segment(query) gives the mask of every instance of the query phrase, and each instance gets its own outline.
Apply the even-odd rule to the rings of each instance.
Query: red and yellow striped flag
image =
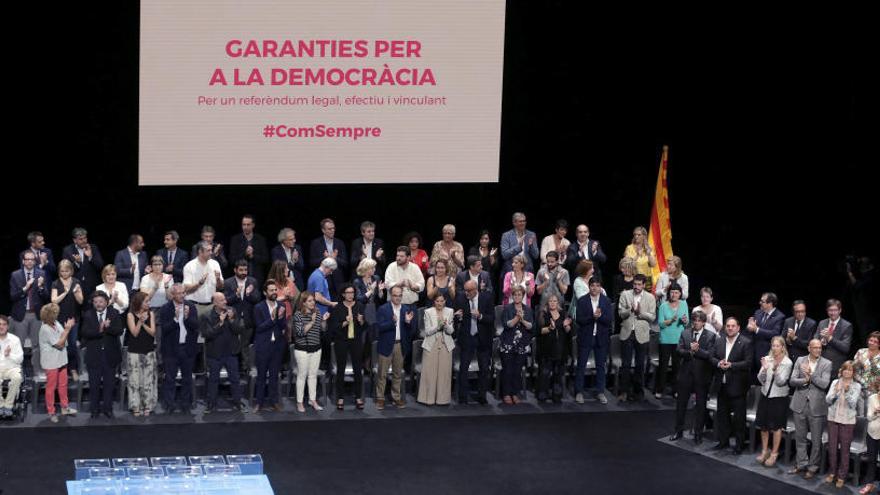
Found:
[[[657,263],[653,270],[653,283],[655,287],[661,273],[666,270],[666,261],[668,257],[673,255],[671,239],[672,239],[667,181],[668,153],[668,146],[664,145],[660,162],[660,166],[656,185],[655,196],[651,211],[648,241],[657,259]]]

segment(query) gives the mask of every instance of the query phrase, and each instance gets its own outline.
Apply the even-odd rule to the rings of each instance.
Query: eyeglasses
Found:
[[[762,299],[758,301],[760,302],[759,303],[763,304],[767,304],[770,303],[766,300]]]

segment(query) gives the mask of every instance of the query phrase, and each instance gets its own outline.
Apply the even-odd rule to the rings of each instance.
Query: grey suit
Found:
[[[796,467],[814,472],[818,471],[820,463],[820,453],[821,439],[828,408],[825,399],[826,392],[831,380],[832,362],[824,357],[819,358],[812,376],[809,380],[801,369],[802,365],[807,362],[810,356],[801,356],[795,363],[789,383],[795,391],[790,404],[790,408],[793,412],[796,442]],[[807,455],[807,434],[808,430],[813,440],[809,455]]]
[[[827,318],[820,321],[814,338],[819,339],[823,341],[823,353],[821,355],[832,362],[831,376],[836,377],[841,364],[848,359],[853,335],[853,328],[852,324],[843,318],[839,318],[835,327],[831,340],[825,341],[820,334],[830,326],[830,319]]]

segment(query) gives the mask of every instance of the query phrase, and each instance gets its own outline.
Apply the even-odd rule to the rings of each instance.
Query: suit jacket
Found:
[[[577,310],[576,315],[578,342],[578,347],[583,347],[594,339],[598,339],[598,342],[607,342],[610,338],[611,330],[611,326],[614,320],[613,306],[609,298],[603,294],[599,295],[598,307],[601,311],[601,317],[595,318],[590,294],[589,293],[577,299]],[[594,323],[596,327],[596,332],[594,336],[593,332]]]
[[[161,347],[163,355],[174,354],[179,344],[180,330],[178,322],[175,318],[175,305],[173,301],[169,301],[160,309],[159,316],[159,320],[161,323]],[[185,348],[188,355],[194,357],[197,352],[198,331],[200,322],[197,313],[196,305],[190,301],[185,301],[184,305],[189,308],[189,315],[184,318],[184,327],[187,333],[185,339]]]
[[[828,408],[825,399],[826,393],[831,381],[831,374],[832,362],[820,356],[809,382],[801,369],[802,364],[807,362],[808,356],[802,356],[795,361],[789,384],[794,390],[789,409],[796,413],[812,416],[826,416]]]
[[[753,316],[758,326],[758,330],[753,334],[747,331],[748,337],[752,340],[754,353],[755,367],[759,366],[760,358],[766,356],[769,352],[771,347],[770,342],[773,336],[782,336],[783,332],[783,325],[786,315],[776,308],[763,324],[761,323],[764,313],[761,309],[756,310]]]
[[[382,239],[374,238],[372,246],[372,254],[371,258],[377,262],[376,270],[376,274],[383,276],[385,266],[388,254]],[[363,250],[364,242],[363,237],[358,237],[353,241],[351,246],[350,265],[351,269],[355,270],[360,262],[364,257]],[[376,253],[379,249],[383,250],[382,256],[377,258]]]
[[[101,332],[98,321],[98,315],[93,307],[83,312],[79,330],[79,335],[83,342],[83,346],[86,350],[85,361],[88,367],[97,367],[101,366],[102,354],[106,356],[107,364],[112,367],[118,366],[121,362],[122,357],[121,350],[121,338],[125,327],[121,316],[118,311],[109,305],[105,311],[105,320],[110,322],[108,327]]]
[[[270,258],[265,238],[258,233],[254,232],[250,241],[245,238],[243,233],[236,234],[231,237],[229,247],[229,256],[234,265],[239,259],[244,259],[248,261],[249,275],[255,278],[261,286],[265,278],[265,265],[269,262]],[[245,255],[248,245],[253,246],[253,257],[248,259]]]
[[[478,290],[481,292],[493,293],[494,291],[491,280],[490,274],[482,269],[478,276]],[[455,279],[455,283],[456,293],[464,293],[464,285],[470,278],[470,273],[468,269],[465,269],[458,272]]]
[[[477,348],[481,351],[487,351],[491,349],[495,333],[495,311],[492,294],[488,292],[480,292],[477,297],[477,306],[480,316],[477,322],[477,333],[476,340]],[[472,341],[470,334],[472,315],[469,301],[464,291],[456,291],[453,308],[455,312],[462,310],[462,317],[456,320],[458,325],[457,336],[458,343],[463,347],[472,347]]]
[[[199,332],[205,341],[205,348],[206,356],[210,358],[216,359],[224,357],[237,355],[241,349],[241,343],[240,336],[244,327],[240,313],[236,311],[235,318],[231,320],[228,318],[221,322],[218,313],[213,309],[208,313],[201,317]]]
[[[174,255],[173,266],[171,274],[175,283],[182,283],[183,279],[183,268],[190,259],[188,253],[184,250],[178,247]],[[169,265],[169,253],[167,249],[163,248],[157,252],[157,255],[162,257],[164,265]]]
[[[700,348],[694,352],[690,351],[693,340],[693,328],[683,330],[676,350],[681,358],[678,379],[680,383],[690,380],[697,386],[710,386],[714,371],[711,362],[711,358],[715,351],[716,341],[716,335],[705,328],[701,331],[698,343]]]
[[[789,358],[794,362],[800,357],[808,354],[808,346],[809,342],[816,333],[817,323],[812,318],[806,317],[798,329],[793,340],[789,341],[786,337],[786,341],[788,349]],[[788,329],[795,329],[795,317],[790,317],[785,319],[783,326],[783,337],[787,335]]]
[[[822,356],[828,359],[832,362],[832,378],[836,378],[839,369],[842,363],[849,359],[850,350],[853,334],[853,327],[851,323],[840,317],[834,331],[832,339],[826,343],[823,343],[823,351]],[[830,319],[826,318],[819,322],[816,333],[813,337],[821,340],[821,332],[827,329],[830,325]]]
[[[62,258],[70,261],[74,265],[75,269],[74,277],[79,280],[83,291],[83,296],[87,299],[91,296],[95,289],[101,282],[100,274],[104,266],[104,262],[97,246],[90,243],[92,257],[84,257],[81,263],[77,263],[73,257],[79,253],[74,243],[63,248],[62,254]]]
[[[736,397],[746,394],[751,382],[751,370],[754,353],[751,341],[739,333],[727,359],[731,365],[727,370],[723,370],[718,367],[719,362],[725,359],[727,335],[719,335],[716,339],[715,353],[710,357],[711,366],[716,370],[712,390],[716,394],[726,380],[726,391],[729,396]]]
[[[124,283],[127,289],[131,291],[134,278],[132,271],[132,266],[130,254],[128,248],[126,248],[116,252],[114,259],[114,264],[116,268],[118,281]],[[138,269],[140,278],[144,277],[146,268],[149,264],[149,259],[146,252],[140,251],[137,256]]]
[[[54,256],[51,249],[45,247],[38,250],[35,254],[37,256],[35,268],[39,268],[45,272],[47,280],[50,279],[55,279],[57,275],[57,268],[54,260]],[[39,254],[44,252],[47,256],[47,261],[45,265],[41,266],[39,264],[40,261]],[[23,268],[23,263],[21,263],[21,256],[27,252],[35,252],[29,247],[20,253],[20,267]]]
[[[512,261],[513,257],[521,253],[522,250],[517,240],[515,229],[511,229],[502,235],[501,244],[501,255],[504,261],[503,265],[502,274],[512,270]],[[539,251],[540,241],[538,241],[535,233],[529,230],[525,230],[525,252],[526,264],[524,270],[535,274],[534,263],[539,257],[540,253]],[[532,240],[532,245],[528,244],[530,237]]]
[[[288,344],[287,333],[286,335],[288,319],[292,316],[285,313],[283,317],[275,318],[270,313],[267,300],[263,300],[254,306],[254,319],[255,323],[254,344],[255,352],[260,354],[272,352],[273,346],[286,348]],[[276,309],[285,307],[282,303],[277,303]],[[274,334],[275,340],[271,341]]]
[[[254,319],[254,306],[261,301],[261,290],[255,278],[250,276],[246,277],[244,285],[246,291],[248,285],[253,286],[253,290],[242,298],[240,295],[241,286],[235,276],[225,279],[223,291],[227,301],[227,305],[234,308],[240,316],[245,328],[254,328],[255,324]]]
[[[377,348],[379,354],[386,357],[391,355],[393,351],[393,347],[395,343],[396,325],[393,319],[392,303],[388,302],[378,308],[377,315],[378,341]],[[411,336],[414,335],[417,328],[416,308],[402,303],[399,316],[398,314],[400,329],[400,343],[404,356],[410,352],[411,344]],[[405,316],[408,311],[413,311],[414,316],[411,322],[407,323]]]
[[[622,342],[629,339],[631,334],[635,332],[636,341],[640,344],[648,343],[650,339],[650,328],[656,317],[657,310],[655,297],[646,290],[642,290],[639,307],[639,313],[637,316],[632,310],[634,303],[634,294],[632,289],[622,291],[619,297],[618,310],[618,314],[622,321],[619,337]]]
[[[26,274],[23,268],[13,272],[10,276],[9,286],[10,288],[11,315],[14,320],[21,322],[25,317],[27,305],[27,293],[23,290],[26,284]],[[39,319],[39,314],[41,307],[49,301],[50,293],[50,282],[43,271],[35,267],[32,274],[34,281],[31,287],[31,308]],[[45,278],[42,288],[39,287],[37,281],[41,276]]]
[[[436,309],[432,307],[428,307],[424,309],[424,328],[422,348],[428,352],[433,351],[437,340],[441,338],[448,352],[452,352],[455,346],[454,340],[452,336],[455,330],[454,325],[453,309],[449,307],[444,307],[442,311],[442,316],[438,317]]]
[[[770,398],[785,397],[789,396],[789,381],[792,371],[792,361],[786,356],[771,376],[769,369],[760,368],[757,376],[760,384],[763,395]]]
[[[347,279],[347,272],[349,260],[344,243],[339,238],[333,238],[333,249],[337,251],[336,263],[338,267],[328,279],[329,288],[331,295],[335,297],[338,293],[339,289]],[[318,268],[324,258],[323,253],[326,249],[324,242],[324,237],[321,236],[311,241],[309,252],[309,257],[310,267],[314,269]]]
[[[582,251],[580,251],[578,241],[575,239],[567,248],[565,264],[566,268],[573,274],[577,265],[582,260],[587,259],[592,260],[595,272],[594,275],[601,276],[601,270],[600,266],[607,261],[607,257],[603,250],[600,242],[593,239],[588,239],[589,246],[594,242],[598,242],[596,255],[594,255],[590,246],[590,258],[585,258]]]
[[[348,314],[348,308],[342,303],[335,306],[330,312],[327,328],[327,336],[329,340],[347,340],[348,330],[348,326],[346,322]],[[354,319],[354,339],[360,341],[361,337],[368,327],[366,319],[363,324],[358,323],[357,315],[365,315],[365,305],[356,301],[352,309],[352,315]]]
[[[303,277],[303,273],[305,266],[305,256],[301,246],[298,244],[294,244],[293,250],[298,253],[298,257],[295,263],[288,262],[286,254],[282,245],[278,244],[271,249],[271,261],[284,261],[290,270],[294,273],[295,285],[300,291],[304,291],[306,281]]]

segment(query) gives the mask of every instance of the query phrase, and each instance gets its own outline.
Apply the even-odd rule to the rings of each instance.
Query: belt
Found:
[[[190,301],[198,305],[202,305],[202,306],[206,305],[210,305],[213,303],[211,302],[204,302]]]

